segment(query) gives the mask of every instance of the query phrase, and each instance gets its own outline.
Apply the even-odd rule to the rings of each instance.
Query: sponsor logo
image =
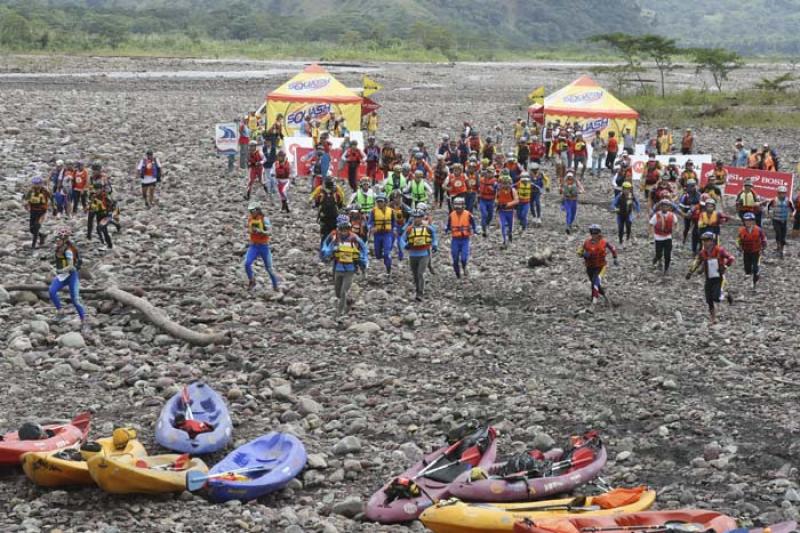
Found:
[[[589,91],[572,95],[565,96],[563,100],[567,103],[589,103],[597,101],[601,99],[603,95],[603,90],[597,90],[595,91]]]
[[[287,85],[288,89],[294,92],[302,92],[318,90],[326,86],[331,82],[330,78],[318,78],[309,80],[292,82]]]
[[[289,114],[286,119],[288,125],[300,126],[308,115],[313,119],[322,117],[330,113],[331,109],[331,104],[315,104],[297,110]]]
[[[233,129],[225,126],[218,126],[219,130],[218,137],[220,139],[236,139],[236,134]]]
[[[589,135],[590,136],[607,128],[609,124],[609,118],[600,118],[592,120],[586,122],[581,125],[583,135],[585,136]]]

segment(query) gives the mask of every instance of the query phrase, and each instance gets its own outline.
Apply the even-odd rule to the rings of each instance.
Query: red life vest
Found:
[[[585,254],[584,259],[587,268],[601,268],[606,266],[606,251],[607,245],[606,240],[601,238],[598,242],[594,243],[590,237],[583,243],[583,249]]]
[[[472,233],[471,228],[470,219],[472,215],[464,209],[460,214],[454,210],[454,211],[450,213],[450,226],[453,239],[454,238],[461,238],[470,237]]]
[[[660,176],[660,172],[658,166],[658,162],[647,162],[645,169],[645,181],[646,185],[654,185],[657,183]]]
[[[497,192],[497,201],[501,206],[514,202],[513,191],[509,188],[500,188]]]
[[[480,137],[476,136],[474,136],[469,138],[469,146],[471,151],[479,152],[481,145]]]
[[[274,170],[276,179],[290,179],[291,166],[290,162],[287,160],[282,161],[284,162],[278,161],[275,162]]]
[[[545,148],[543,144],[537,142],[531,143],[529,147],[531,159],[541,159],[545,154]]]
[[[727,267],[728,266],[733,263],[733,258],[726,252],[723,253],[722,247],[716,244],[709,253],[703,247],[699,253],[699,258],[705,262],[710,259],[718,259],[719,275],[723,275]]]
[[[496,195],[496,190],[495,188],[496,180],[491,178],[485,178],[480,181],[479,191],[479,195],[481,199],[486,200],[494,200]]]
[[[262,155],[257,149],[249,154],[249,166],[253,168],[261,168],[263,163]]]
[[[659,236],[672,236],[673,228],[675,221],[675,217],[674,213],[670,212],[665,213],[661,212],[655,212],[656,221],[654,228],[654,233]]]
[[[451,196],[456,196],[467,192],[467,186],[465,178],[463,174],[458,176],[451,175],[448,182],[448,194]]]
[[[752,231],[747,231],[745,227],[740,227],[738,233],[739,240],[743,251],[749,253],[757,253],[762,251],[762,242],[761,229],[757,226],[753,225]]]

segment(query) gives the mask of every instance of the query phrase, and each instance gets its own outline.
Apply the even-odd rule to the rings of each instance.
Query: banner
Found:
[[[753,182],[753,192],[762,199],[773,199],[777,197],[777,188],[784,185],[787,189],[787,197],[792,199],[793,189],[793,177],[791,173],[726,166],[722,167],[728,172],[724,194],[736,197],[743,189],[744,180],[748,178]],[[710,163],[706,163],[701,166],[700,179],[701,188],[713,173],[715,166]]]
[[[545,90],[543,86],[539,86],[541,87],[535,88],[530,94],[529,92],[528,98],[531,103],[536,104],[543,105],[544,103]]]
[[[295,174],[299,176],[307,176],[311,175],[310,156],[314,150],[311,137],[291,137],[284,140],[284,145],[287,149],[287,153],[292,163]],[[345,167],[339,172],[339,162],[342,156],[342,151],[341,149],[344,138],[331,138],[329,139],[333,146],[329,153],[331,157],[330,171],[331,175],[345,179],[347,178],[347,172]],[[352,132],[350,139],[358,141],[359,147],[363,153],[363,136],[361,132]],[[366,175],[366,164],[363,162],[359,169],[358,176]]]
[[[365,75],[363,78],[363,96],[368,97],[377,92],[381,90],[384,87]]]
[[[373,113],[378,110],[381,106],[369,98],[363,97],[361,105],[361,109],[362,117]]]
[[[668,155],[657,155],[656,159],[661,165],[662,169],[668,167],[670,158],[675,158],[678,167],[683,170],[687,160],[691,159],[693,161],[695,170],[700,177],[700,171],[701,165],[713,162],[711,154],[694,154],[690,155],[672,154]],[[634,180],[640,180],[646,163],[649,158],[647,155],[634,155],[630,157],[632,167]]]
[[[223,155],[233,155],[238,153],[238,143],[239,139],[238,130],[238,125],[234,122],[222,123],[216,124],[215,131],[215,145],[218,152]]]

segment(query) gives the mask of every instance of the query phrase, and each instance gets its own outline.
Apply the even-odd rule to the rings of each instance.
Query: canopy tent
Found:
[[[635,134],[639,115],[636,111],[623,103],[588,76],[582,76],[573,82],[545,98],[543,109],[545,122],[553,122],[559,119],[562,124],[568,121],[573,123],[578,122],[582,129],[584,137],[591,137],[598,134],[606,138],[609,131],[615,131],[618,138],[627,127]],[[535,114],[541,114],[541,106],[535,104],[529,107],[529,115],[533,119]]]
[[[316,64],[312,64],[275,90],[266,96],[267,124],[272,124],[279,113],[285,117],[285,124],[290,136],[295,135],[303,123],[306,116],[310,115],[313,119],[326,120],[331,112],[344,119],[346,127],[352,131],[360,131],[362,98],[335,78],[324,68]]]

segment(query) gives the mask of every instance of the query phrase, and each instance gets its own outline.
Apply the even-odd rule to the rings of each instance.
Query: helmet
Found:
[[[249,203],[248,207],[248,211],[260,210],[262,207],[259,201],[253,201]]]
[[[491,164],[491,161],[487,158],[483,158],[482,160],[481,158],[481,163],[483,166],[487,166]]]
[[[383,193],[378,193],[375,197],[375,202],[386,202],[387,198],[385,194]]]
[[[701,240],[712,240],[716,238],[716,234],[710,231],[706,231],[708,232],[704,232],[701,236]]]
[[[695,163],[690,159],[688,159],[685,164],[685,166],[693,165]]]
[[[622,184],[622,188],[625,189],[632,189],[632,183],[627,181]]]
[[[368,135],[368,141],[375,141],[375,139],[376,139],[374,135],[370,135],[369,137]]]
[[[501,174],[505,176],[507,175],[510,176],[510,170],[506,168],[504,168],[503,170],[502,168]]]
[[[489,136],[486,137],[486,142],[489,143],[491,143],[492,142],[492,138]]]
[[[35,176],[31,179],[31,183],[34,185],[41,185],[43,182],[44,181],[42,177],[40,176]]]
[[[68,238],[71,236],[72,232],[70,228],[65,226],[60,228],[57,231],[57,237],[60,238]]]
[[[449,134],[444,134],[442,137],[442,139],[446,141],[449,140]]]
[[[424,174],[422,170],[415,170],[414,175],[415,177],[420,176],[418,177],[422,177]]]
[[[458,197],[453,200],[453,206],[456,207],[464,207],[465,203],[465,202],[464,198],[460,197]]]
[[[413,217],[416,218],[421,218],[425,216],[425,212],[423,210],[419,209],[418,209],[413,212]]]
[[[424,155],[423,152],[419,151],[418,151],[414,153],[414,157],[417,159],[422,159]]]
[[[658,204],[660,206],[672,207],[672,203],[670,200],[666,199],[662,199]]]
[[[349,220],[350,219],[346,220],[340,221],[337,224],[337,228],[341,230],[350,229],[352,226]]]
[[[511,177],[509,175],[505,174],[500,177],[500,182],[503,184],[510,184],[512,181]]]
[[[600,225],[598,224],[593,224],[589,226],[589,233],[592,234],[598,234],[602,233],[602,229]]]
[[[539,170],[540,166],[539,163],[535,163],[535,162],[529,164],[529,169],[532,170]]]
[[[402,171],[403,168],[404,167],[398,164],[395,164],[393,168],[393,171],[396,172]]]
[[[717,160],[716,163],[717,166],[723,166],[724,164],[725,163],[721,160]]]
[[[409,169],[411,168],[409,163],[403,163],[401,168],[402,168],[403,171],[411,170]]]
[[[358,141],[354,140],[351,140],[349,144],[352,147],[357,147],[358,145]]]
[[[416,207],[417,207],[417,210],[424,213],[427,212],[428,208],[427,204],[424,202],[419,202]]]
[[[693,179],[688,179],[686,183],[687,187],[691,186],[695,186],[697,182]]]
[[[359,205],[357,204],[352,204],[347,208],[349,212],[356,212],[360,213],[361,211],[361,209]]]
[[[706,201],[706,205],[716,206],[716,201],[712,198],[708,198]]]
[[[284,157],[286,154],[286,153],[284,149],[280,149],[279,151],[278,149],[277,155],[279,156],[283,155]]]
[[[749,179],[745,179],[743,185],[746,186],[752,186],[753,184],[752,180],[748,178]]]
[[[341,214],[337,216],[336,221],[337,227],[342,227],[342,225],[350,225],[350,222],[348,216],[344,214]]]
[[[133,429],[125,428],[117,428],[113,430],[112,437],[112,442],[115,449],[120,450],[124,449],[127,445],[131,439],[136,437],[136,433]]]
[[[364,176],[359,179],[359,183],[362,184],[368,184],[370,183],[370,179],[368,176]]]
[[[60,159],[56,161],[56,166],[62,166],[64,165],[64,161]]]
[[[102,165],[99,163],[93,163],[91,166],[91,170],[94,171],[98,171],[102,170]]]
[[[334,187],[334,180],[331,178],[327,178],[324,180],[324,184],[325,188],[329,188],[329,189]]]
[[[249,146],[257,146],[257,142],[254,140],[250,140],[249,142]]]
[[[780,193],[785,193],[787,192],[787,188],[784,186],[780,186],[777,188],[777,192]]]
[[[755,218],[756,218],[754,214],[750,212],[748,212],[743,214],[743,220],[755,220]]]
[[[523,181],[529,182],[531,179],[529,174],[527,173],[522,173],[520,176],[520,180]]]
[[[33,422],[24,422],[20,427],[18,431],[18,436],[19,440],[38,440],[42,439],[46,435],[44,430],[40,424]]]

